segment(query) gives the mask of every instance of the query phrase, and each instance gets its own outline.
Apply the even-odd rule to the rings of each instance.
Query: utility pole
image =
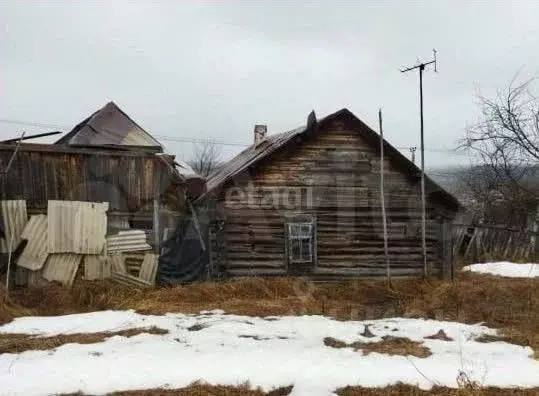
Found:
[[[14,235],[12,230],[10,231],[9,240],[8,239],[7,230],[5,230],[4,235],[5,242],[8,249],[8,258],[6,278],[6,302],[10,301],[9,300],[10,282],[10,271],[12,258],[13,248],[13,241]],[[26,132],[23,131],[18,141],[13,153],[10,158],[6,167],[3,171],[1,176],[2,178],[2,198],[4,201],[7,197],[6,195],[7,175],[20,147],[21,143],[24,138]],[[0,214],[3,216],[6,214],[2,213]]]
[[[409,150],[411,153],[411,155],[412,163],[416,164],[415,163],[415,153],[417,149],[417,147],[413,146],[415,147],[410,147]]]
[[[435,49],[433,49],[433,60],[427,62],[423,62],[413,66],[399,70],[403,73],[418,69],[419,71],[420,108],[420,140],[421,162],[421,194],[422,216],[422,254],[425,278],[429,276],[428,269],[426,249],[426,213],[425,190],[425,182],[424,143],[424,131],[423,108],[423,72],[428,65],[434,64],[434,71],[437,72],[437,60],[436,56],[437,54]]]
[[[384,242],[384,250],[386,265],[386,275],[388,284],[391,288],[391,282],[390,263],[388,247],[387,220],[385,203],[384,168],[384,142],[382,122],[382,110],[380,107],[378,114],[379,119],[380,141],[380,191],[381,205],[383,226]]]

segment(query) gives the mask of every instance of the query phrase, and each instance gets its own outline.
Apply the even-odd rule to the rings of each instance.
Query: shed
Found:
[[[207,191],[199,202],[209,210],[210,269],[216,276],[273,276],[296,275],[307,276],[315,280],[326,280],[385,276],[386,270],[380,196],[380,136],[345,108],[318,121],[312,112],[306,125],[280,134],[266,136],[266,126],[255,126],[254,143],[207,178]],[[421,230],[420,169],[390,144],[384,140],[384,167],[390,262],[392,277],[414,277],[424,275],[422,256]],[[461,206],[455,198],[427,177],[426,182],[427,204],[427,255],[429,276],[451,276],[451,262],[445,241],[449,238],[448,228]]]
[[[65,200],[109,203],[108,217],[110,227],[121,229],[125,227],[153,230],[161,236],[164,226],[175,227],[179,217],[186,207],[186,199],[194,199],[204,192],[205,180],[194,172],[191,168],[173,155],[165,154],[163,146],[152,136],[111,101],[77,125],[54,144],[37,144],[21,143],[16,150],[17,143],[0,144],[0,169],[4,169],[16,151],[8,173],[2,176],[0,190],[1,200],[26,199],[29,215],[46,213],[48,200]]]

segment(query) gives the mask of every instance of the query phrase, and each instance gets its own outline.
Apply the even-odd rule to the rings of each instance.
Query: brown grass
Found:
[[[402,384],[399,384],[382,388],[348,387],[339,389],[336,393],[340,396],[377,396],[381,395],[394,396],[424,396],[428,395],[447,396],[508,396],[512,395],[517,396],[530,396],[539,394],[539,388],[529,389],[520,389],[516,388],[510,389],[489,387],[473,389],[465,389],[461,388],[457,389],[435,386],[431,389],[427,391],[414,386]]]
[[[371,353],[377,353],[389,355],[414,356],[420,358],[425,358],[432,355],[431,350],[418,342],[410,340],[406,338],[388,336],[384,336],[381,341],[378,342],[366,343],[358,341],[348,344],[340,340],[330,337],[326,337],[323,341],[326,346],[337,348],[352,348],[356,351],[361,350],[365,356]]]
[[[414,386],[402,384],[397,384],[391,386],[380,388],[348,387],[339,389],[335,392],[340,396],[425,396],[429,395],[442,396],[528,396],[539,395],[539,388],[527,389],[518,389],[520,388],[506,389],[489,387],[473,389],[455,389],[451,388],[434,386],[430,391],[422,390]],[[119,392],[112,393],[113,396],[224,396],[288,396],[291,392],[293,387],[285,387],[276,389],[266,393],[259,389],[253,389],[247,384],[234,387],[232,386],[218,386],[198,384],[193,384],[191,386],[179,389],[167,389],[161,388]],[[73,395],[83,395],[82,393],[70,394]]]
[[[71,334],[65,334],[49,337],[39,337],[26,334],[10,333],[0,334],[0,354],[7,353],[19,353],[30,350],[47,350],[56,348],[63,345],[72,343],[83,344],[90,344],[102,342],[106,339],[114,336],[131,337],[144,333],[161,335],[168,333],[168,330],[162,329],[154,326],[147,328],[140,328],[130,329],[114,332],[81,333]]]
[[[42,288],[16,290],[8,304],[0,284],[0,324],[9,322],[15,317],[31,315],[57,315],[113,309],[134,309],[141,313],[162,314],[168,312],[197,313],[204,310],[220,308],[229,313],[258,316],[293,314],[314,314],[329,315],[341,320],[358,320],[397,316],[432,318],[470,323],[484,322],[488,326],[502,329],[502,337],[483,337],[478,341],[491,342],[500,340],[530,346],[539,352],[539,279],[509,279],[465,272],[453,283],[440,281],[394,280],[392,290],[382,281],[355,281],[343,283],[314,285],[305,281],[287,278],[267,279],[252,278],[223,282],[213,282],[157,289],[139,290],[106,282],[78,282],[70,289],[54,285]],[[539,395],[539,390],[484,388],[455,389],[436,387],[427,392],[408,385],[396,385],[384,388],[346,387],[337,392],[341,396],[371,395],[416,396],[431,395],[451,396],[516,395]],[[195,384],[187,388],[173,390],[157,389],[115,393],[119,395],[234,395],[264,395],[262,391],[254,390],[247,386],[233,387]],[[52,348],[75,340],[66,340],[60,343],[51,342]],[[97,342],[117,334],[105,333]],[[335,346],[346,344],[334,339]]]
[[[141,313],[162,314],[168,312],[198,313],[202,310],[219,308],[229,313],[258,316],[316,314],[327,315],[343,320],[357,320],[396,316],[432,318],[470,323],[484,322],[488,326],[503,329],[503,335],[513,342],[539,349],[539,279],[511,279],[471,273],[465,273],[454,283],[433,280],[428,282],[420,280],[393,280],[393,288],[388,288],[384,281],[356,281],[334,284],[314,284],[301,280],[289,278],[262,279],[258,278],[239,279],[226,282],[212,282],[156,289],[140,290],[106,282],[78,282],[70,289],[54,285],[41,288],[15,290],[9,304],[2,301],[0,289],[0,323],[9,321],[14,317],[32,314],[54,315],[114,309],[134,309]]]
[[[8,301],[8,297],[5,288],[4,284],[0,277],[0,325],[11,321],[16,317],[32,315],[33,311],[29,309],[24,308],[15,303]]]
[[[117,392],[112,393],[113,396],[168,396],[172,395],[195,396],[253,396],[286,396],[290,394],[292,390],[292,386],[286,387],[280,387],[265,393],[259,388],[253,389],[248,382],[238,386],[209,385],[196,382],[195,383],[187,387],[179,389],[166,389],[162,388],[154,389]]]

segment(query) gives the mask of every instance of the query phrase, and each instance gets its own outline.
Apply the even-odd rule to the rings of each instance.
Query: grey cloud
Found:
[[[534,2],[443,2],[427,1],[393,2],[253,2],[106,2],[79,3],[65,2],[1,2],[0,21],[4,27],[0,43],[2,96],[0,118],[73,125],[109,100],[114,100],[148,130],[157,135],[250,142],[252,124],[263,122],[274,133],[301,125],[312,108],[321,116],[346,106],[373,127],[377,126],[376,113],[379,106],[383,106],[386,135],[397,146],[418,145],[418,74],[401,74],[397,68],[430,57],[433,46],[439,50],[440,74],[425,74],[425,119],[427,148],[453,147],[467,123],[475,117],[474,96],[479,88],[487,95],[504,86],[519,69],[524,78],[539,73],[539,26],[536,22],[539,6]],[[427,161],[432,166],[461,163],[464,157],[428,152]],[[191,144],[163,140],[170,151],[183,157],[190,156]],[[24,127],[0,122],[0,137],[11,137]],[[224,147],[225,154],[230,156],[242,147]]]

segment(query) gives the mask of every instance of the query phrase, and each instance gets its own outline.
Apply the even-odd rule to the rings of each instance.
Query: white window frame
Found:
[[[316,265],[316,225],[314,217],[309,215],[309,216],[302,215],[288,218],[285,224],[286,230],[286,245],[287,263],[288,265],[301,264],[310,264]],[[299,256],[294,257],[294,251],[292,247],[295,241],[299,246]],[[308,249],[304,251],[305,241],[307,241]]]

